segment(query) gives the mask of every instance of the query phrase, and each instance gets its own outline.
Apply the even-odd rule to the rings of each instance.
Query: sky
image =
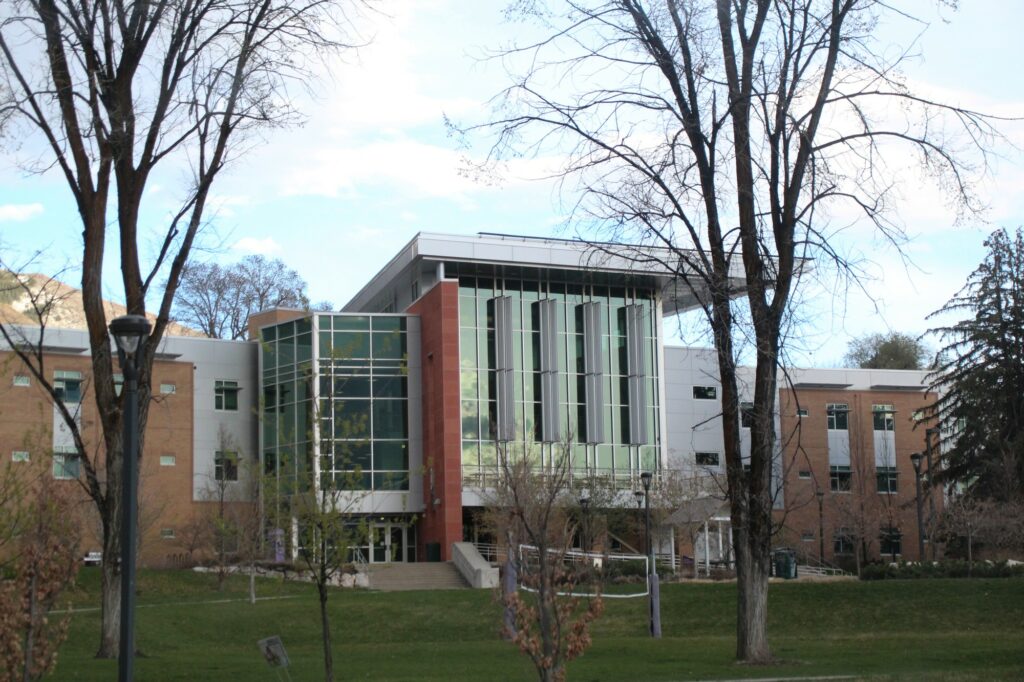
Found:
[[[487,102],[507,82],[499,64],[479,58],[523,29],[504,20],[504,1],[426,0],[385,0],[364,25],[370,44],[327,68],[313,96],[297,95],[306,120],[303,127],[271,131],[219,178],[199,259],[230,262],[252,252],[282,259],[306,279],[312,301],[328,300],[339,308],[418,231],[457,233],[498,232],[535,236],[561,236],[568,198],[550,181],[531,179],[539,170],[526,161],[499,183],[483,183],[464,173],[464,157],[479,159],[487,152],[483,143],[464,149],[447,132],[444,120],[481,121],[491,112]],[[984,255],[982,241],[994,228],[1024,225],[1024,153],[1006,146],[978,192],[988,211],[958,223],[939,191],[921,178],[908,177],[901,188],[900,218],[912,238],[906,249],[909,262],[861,226],[853,231],[857,251],[867,260],[864,290],[839,288],[826,277],[805,281],[800,296],[801,325],[792,343],[792,362],[810,366],[837,366],[852,336],[898,330],[918,335],[930,326],[925,317],[956,292]],[[882,40],[905,43],[917,36],[916,55],[903,68],[909,82],[964,106],[1011,116],[1024,116],[1024,73],[1018,60],[1019,27],[1024,24],[1024,3],[1001,0],[963,0],[957,12],[934,0],[904,0],[896,5],[926,19],[925,23],[896,22],[878,27]],[[67,186],[57,173],[27,174],[21,166],[32,143],[6,137],[0,148],[0,246],[8,263],[23,261],[40,251],[33,269],[50,270],[69,265],[68,282],[77,286],[82,231]],[[153,180],[145,195],[146,217],[155,233],[171,204],[179,177],[170,172]],[[708,345],[693,325],[666,327],[670,342]],[[1004,130],[1009,140],[1024,149],[1024,125],[1010,122]],[[116,301],[116,263],[107,264],[108,295]],[[145,247],[155,251],[155,237]]]

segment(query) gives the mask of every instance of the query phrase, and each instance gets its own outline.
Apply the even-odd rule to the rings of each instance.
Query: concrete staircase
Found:
[[[385,591],[463,589],[469,587],[451,562],[436,563],[432,562],[414,563],[371,564],[367,566],[370,589]]]

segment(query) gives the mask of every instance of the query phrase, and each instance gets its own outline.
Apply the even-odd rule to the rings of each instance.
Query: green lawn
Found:
[[[647,638],[645,600],[608,600],[606,611],[594,629],[594,647],[569,667],[569,680],[681,680],[726,678],[843,675],[919,680],[1024,680],[1024,579],[772,584],[770,594],[770,639],[779,664],[755,668],[733,664],[735,587],[729,584],[663,585],[663,640]],[[271,634],[281,635],[291,658],[294,681],[322,679],[318,610],[312,585],[267,580],[257,583],[261,597],[277,597],[252,606],[244,601],[213,602],[217,600],[245,600],[246,580],[231,580],[223,594],[215,591],[213,577],[185,572],[144,572],[140,575],[137,644],[145,656],[136,662],[138,680],[276,680],[275,674],[260,658],[254,642]],[[401,680],[530,680],[533,674],[524,657],[497,637],[500,611],[489,591],[386,593],[338,590],[331,597],[335,659],[340,679]],[[63,646],[54,680],[109,680],[116,676],[116,662],[94,660],[100,614],[85,609],[98,605],[98,570],[88,569],[81,574],[69,640]]]

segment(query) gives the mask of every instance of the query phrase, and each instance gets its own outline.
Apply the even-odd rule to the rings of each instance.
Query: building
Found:
[[[477,521],[498,473],[499,454],[522,457],[543,466],[568,446],[574,478],[602,481],[631,499],[643,471],[681,471],[712,489],[723,473],[720,390],[713,352],[665,345],[663,319],[695,306],[694,295],[660,264],[671,254],[624,247],[587,248],[578,242],[485,234],[472,237],[418,234],[337,313],[273,309],[250,318],[251,342],[171,337],[161,346],[154,372],[154,401],[146,436],[142,479],[144,524],[148,505],[154,523],[144,530],[143,563],[172,565],[185,559],[188,521],[211,502],[211,490],[229,491],[233,501],[247,499],[247,477],[262,471],[282,490],[308,492],[311,488],[344,490],[371,530],[362,554],[368,562],[449,560],[454,542],[487,540]],[[815,527],[818,490],[827,492],[829,561],[844,553],[850,528],[840,511],[852,491],[841,489],[843,465],[860,484],[872,469],[887,485],[889,551],[898,529],[903,556],[910,545],[908,450],[921,440],[906,421],[929,400],[920,375],[813,370],[780,395],[777,423],[781,438],[774,477],[779,520],[804,544]],[[8,363],[0,400],[0,437],[13,444],[29,422],[52,430],[53,471],[74,479],[53,407],[37,389],[21,386],[16,363]],[[86,333],[60,329],[47,343],[48,365],[56,381],[79,381],[76,408],[89,438],[97,439],[97,428],[90,417]],[[703,526],[701,540],[676,546],[677,534],[662,531],[657,540],[658,550],[728,561],[728,529],[720,514]],[[836,426],[844,415],[849,444],[843,452]],[[859,445],[862,440],[887,449],[881,459]],[[881,418],[881,434],[867,428]],[[826,489],[835,476],[840,489]],[[296,538],[295,527],[280,530]]]

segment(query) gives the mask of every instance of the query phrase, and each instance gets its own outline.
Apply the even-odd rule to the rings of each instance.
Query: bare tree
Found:
[[[297,272],[289,268],[279,259],[268,259],[261,255],[251,255],[236,263],[224,266],[214,263],[190,263],[185,267],[175,299],[174,310],[180,322],[198,328],[212,338],[240,339],[246,337],[249,316],[264,309],[279,307],[310,309],[310,302],[306,294],[306,283]],[[317,303],[318,309],[331,308],[331,303]]]
[[[155,0],[148,2],[81,0],[11,0],[0,7],[0,66],[6,98],[0,105],[0,121],[20,136],[43,142],[34,169],[53,169],[64,178],[77,206],[82,228],[82,294],[89,339],[96,404],[103,437],[103,466],[89,454],[78,425],[66,409],[61,412],[73,436],[85,474],[83,484],[103,520],[102,623],[98,656],[113,657],[118,653],[120,575],[113,559],[119,555],[123,397],[115,394],[112,353],[103,301],[105,250],[111,238],[118,242],[121,291],[129,314],[146,314],[148,302],[156,301],[155,323],[141,362],[138,394],[140,425],[147,423],[152,363],[167,328],[174,296],[202,225],[214,182],[227,164],[238,156],[260,131],[297,120],[289,89],[313,80],[316,58],[346,46],[346,36],[353,34],[350,14],[363,4],[358,0]],[[158,238],[155,256],[145,263],[140,248],[144,195],[153,174],[164,168],[191,178]],[[36,357],[15,347],[34,377],[60,402]]]
[[[833,263],[841,274],[856,276],[855,264],[842,259],[829,214],[850,207],[898,248],[906,237],[891,212],[898,164],[886,164],[901,147],[914,153],[962,211],[975,210],[971,181],[996,137],[992,119],[973,111],[941,105],[911,92],[898,74],[903,52],[875,49],[876,23],[887,17],[905,17],[881,0],[758,0],[702,2],[671,0],[606,0],[549,2],[517,2],[515,16],[526,15],[540,23],[545,37],[529,45],[515,45],[499,53],[512,73],[512,85],[495,99],[499,111],[485,128],[496,135],[491,162],[528,154],[565,160],[557,171],[577,223],[607,239],[639,244],[632,255],[637,269],[673,272],[694,296],[713,337],[722,389],[724,448],[738,580],[737,658],[757,664],[771,660],[767,634],[767,590],[772,521],[772,461],[776,448],[774,425],[777,375],[791,302],[808,259]],[[749,472],[741,459],[736,371],[742,337],[749,339],[755,366]],[[629,247],[593,245],[621,256]]]
[[[565,664],[584,653],[591,643],[590,624],[602,613],[601,584],[594,574],[568,560],[568,554],[580,521],[579,510],[570,481],[570,446],[564,443],[548,467],[538,468],[525,457],[514,461],[504,448],[499,448],[500,479],[488,515],[497,536],[505,538],[514,561],[518,583],[528,589],[507,589],[502,596],[508,612],[504,633],[532,661],[541,682],[565,680]],[[585,599],[570,595],[585,574],[596,595]],[[520,556],[519,549],[525,545],[530,547],[528,555]]]

